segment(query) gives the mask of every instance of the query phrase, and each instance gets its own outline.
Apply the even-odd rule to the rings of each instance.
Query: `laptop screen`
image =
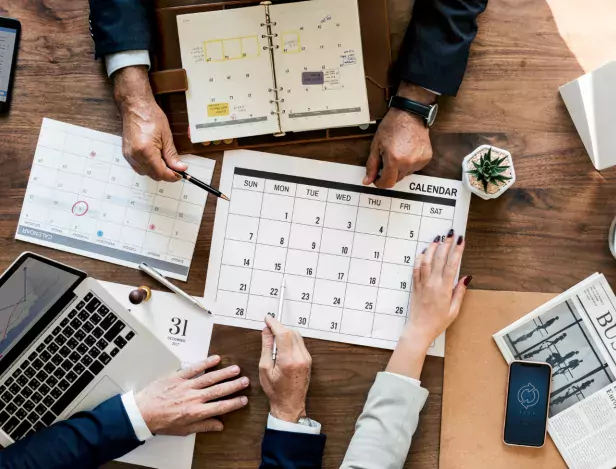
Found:
[[[2,360],[6,355],[36,323],[75,283],[79,279],[78,275],[32,257],[28,257],[6,279],[0,287],[0,360]]]

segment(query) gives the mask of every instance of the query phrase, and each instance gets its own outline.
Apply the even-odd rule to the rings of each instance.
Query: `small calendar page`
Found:
[[[134,172],[122,155],[122,141],[120,137],[44,118],[36,150],[16,235],[16,239],[82,255],[133,268],[144,262],[166,275],[186,282],[207,198],[205,191],[183,180],[176,183],[158,182]],[[216,161],[184,154],[182,160],[189,164],[189,174],[210,183]]]
[[[405,178],[389,191],[360,185],[366,168],[243,150],[225,152],[220,189],[231,197],[231,203],[217,206],[205,293],[205,299],[218,302],[215,310],[217,323],[255,329],[263,329],[265,315],[277,316],[283,277],[285,288],[281,322],[308,337],[393,349],[407,321],[412,287],[412,271],[416,256],[438,236],[445,236],[452,227],[459,236],[465,233],[471,195],[459,181],[416,175]],[[430,355],[444,356],[444,335],[431,346]]]

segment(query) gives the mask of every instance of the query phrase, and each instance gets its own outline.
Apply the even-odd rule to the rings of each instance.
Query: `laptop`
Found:
[[[84,272],[33,253],[25,252],[0,276],[0,444],[5,446],[78,411],[91,409],[111,396],[131,390],[138,391],[153,381],[181,368],[180,360],[96,281]]]

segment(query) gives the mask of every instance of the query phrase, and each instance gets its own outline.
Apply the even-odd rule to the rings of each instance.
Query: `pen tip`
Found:
[[[221,194],[221,198],[225,200],[230,202],[230,198],[225,195],[226,194]]]

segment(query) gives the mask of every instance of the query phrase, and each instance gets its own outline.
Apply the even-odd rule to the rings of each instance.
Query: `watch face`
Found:
[[[435,104],[430,107],[430,111],[426,123],[428,127],[432,126],[436,119],[438,112],[438,104]]]

